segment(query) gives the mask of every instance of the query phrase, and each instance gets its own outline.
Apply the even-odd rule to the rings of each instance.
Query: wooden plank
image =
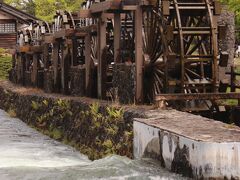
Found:
[[[135,98],[137,103],[143,103],[143,48],[142,29],[142,10],[139,6],[135,12],[135,54],[136,72],[136,87]]]

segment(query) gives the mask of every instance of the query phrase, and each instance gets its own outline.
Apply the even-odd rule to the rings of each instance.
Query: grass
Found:
[[[3,80],[7,79],[8,77],[8,71],[11,69],[12,65],[12,57],[10,55],[6,55],[2,56],[0,54],[0,79]]]
[[[223,105],[236,106],[238,105],[238,100],[234,99],[229,99],[221,101],[223,102]],[[235,70],[236,73],[240,73],[240,58],[235,58],[234,62]],[[231,92],[231,88],[230,87],[227,89],[227,93],[230,93]],[[236,89],[236,92],[239,93],[240,93],[240,89]],[[237,76],[237,80],[239,81],[240,80],[240,76]]]

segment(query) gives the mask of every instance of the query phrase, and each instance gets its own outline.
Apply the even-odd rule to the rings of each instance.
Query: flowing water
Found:
[[[40,179],[45,180],[56,180],[95,179],[150,179],[154,180],[161,179],[185,179],[178,175],[174,174],[162,169],[158,164],[149,160],[131,160],[125,157],[116,156],[112,156],[96,161],[91,161],[85,156],[76,151],[72,148],[55,141],[46,136],[43,135],[31,128],[30,128],[24,123],[18,119],[9,117],[4,111],[0,110],[0,180],[36,180]]]

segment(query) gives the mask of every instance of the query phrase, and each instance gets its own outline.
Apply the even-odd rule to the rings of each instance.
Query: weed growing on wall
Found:
[[[41,101],[31,101],[31,109],[36,115],[39,114],[31,123],[39,130],[45,134],[53,138],[75,147],[83,153],[89,156],[92,160],[101,158],[110,154],[117,154],[132,157],[132,144],[133,138],[132,127],[132,123],[126,123],[123,118],[124,110],[112,107],[101,108],[97,102],[90,105],[85,109],[73,107],[70,101],[60,99],[51,103],[46,99]]]

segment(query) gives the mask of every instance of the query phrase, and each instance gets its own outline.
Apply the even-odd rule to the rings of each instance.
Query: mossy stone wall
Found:
[[[31,126],[51,137],[58,140],[75,147],[82,153],[88,155],[89,158],[93,160],[101,158],[110,154],[116,154],[133,158],[133,118],[142,117],[144,116],[142,112],[137,110],[123,109],[107,105],[101,105],[97,103],[92,103],[70,100],[34,95],[34,93],[24,94],[18,93],[11,90],[0,87],[0,108],[10,113],[10,115],[18,117]]]

